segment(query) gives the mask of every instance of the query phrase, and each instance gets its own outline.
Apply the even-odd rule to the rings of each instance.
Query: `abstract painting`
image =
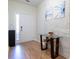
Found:
[[[61,2],[57,3],[57,4],[54,8],[53,13],[53,17],[56,18],[60,18],[65,16],[65,2]]]

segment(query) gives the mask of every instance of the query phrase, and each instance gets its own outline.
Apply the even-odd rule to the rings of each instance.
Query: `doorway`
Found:
[[[16,43],[18,43],[34,40],[31,38],[35,37],[33,36],[34,32],[33,34],[34,31],[33,28],[34,30],[34,22],[33,24],[34,20],[33,22],[33,16],[29,14],[18,13],[17,15],[16,13]]]

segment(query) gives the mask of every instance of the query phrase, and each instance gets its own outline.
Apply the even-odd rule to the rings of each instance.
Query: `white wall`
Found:
[[[65,17],[63,18],[56,19],[52,18],[51,20],[46,20],[45,17],[45,11],[49,8],[53,8],[56,3],[56,2],[61,1],[63,0],[45,0],[38,6],[37,10],[38,8],[38,15],[37,26],[38,30],[37,28],[38,41],[39,39],[39,35],[42,34],[46,33],[50,31],[51,31],[57,34],[57,35],[61,35],[63,38],[60,39],[60,54],[68,59],[69,59],[70,53],[70,42],[69,29],[69,25],[70,21],[69,23],[70,18],[68,17],[70,17],[69,12],[69,0],[65,0]],[[43,24],[46,22],[48,24]]]
[[[26,40],[31,40],[36,39],[36,8],[32,6],[19,2],[13,0],[9,0],[9,30],[15,30],[16,26],[16,18],[15,17],[16,13],[21,14],[31,15],[32,19],[31,17],[30,25],[31,25],[33,26],[28,26],[30,27],[29,30],[30,28],[30,33],[31,33],[29,37],[31,38],[31,36],[33,36],[32,39],[28,39],[26,36],[24,42]],[[24,22],[25,24],[26,22],[26,21]],[[27,35],[23,35],[25,36]],[[28,22],[29,21],[27,21],[27,22]],[[28,28],[28,27],[27,27],[27,28]]]

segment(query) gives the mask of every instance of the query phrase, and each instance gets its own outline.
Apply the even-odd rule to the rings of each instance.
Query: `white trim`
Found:
[[[17,44],[26,42],[31,41],[33,41],[29,39],[30,40],[17,40],[16,43]],[[33,39],[33,40],[38,42],[36,39]]]

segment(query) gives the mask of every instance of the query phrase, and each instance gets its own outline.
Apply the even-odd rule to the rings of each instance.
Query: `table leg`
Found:
[[[48,47],[47,41],[46,43],[46,47],[44,48],[43,49],[42,40],[42,35],[40,35],[40,40],[41,46],[41,50],[46,50]],[[48,40],[48,37],[46,37],[46,41]]]
[[[40,40],[41,46],[41,50],[43,50],[42,45],[42,35],[40,35]]]
[[[51,58],[54,59],[55,59],[54,54],[54,39],[51,38],[50,40],[51,50]]]
[[[46,49],[48,49],[48,44],[47,39],[48,41],[48,37],[46,37]]]
[[[59,52],[59,38],[57,38],[56,41],[56,58],[58,56]]]

